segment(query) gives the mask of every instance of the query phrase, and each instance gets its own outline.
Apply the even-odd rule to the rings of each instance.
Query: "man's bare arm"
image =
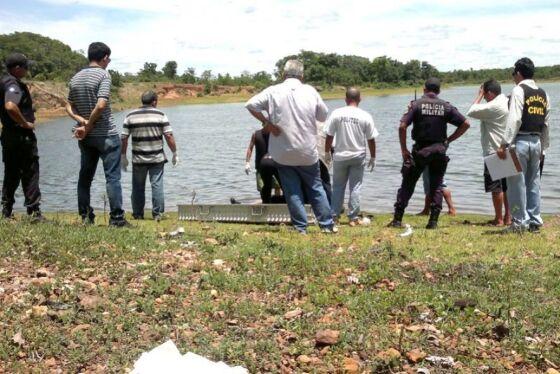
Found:
[[[372,158],[376,158],[376,143],[374,138],[372,139],[370,139],[367,141],[369,150],[370,152],[370,157]]]
[[[87,124],[87,120],[83,117],[78,114],[74,106],[71,102],[66,102],[65,108],[68,115],[78,123],[81,125],[79,126],[84,126]]]
[[[176,144],[173,134],[174,133],[166,133],[164,134],[166,142],[172,153],[176,153],[177,149]]]
[[[406,123],[402,122],[401,123],[399,127],[399,138],[401,150],[401,153],[404,161],[411,158],[412,156],[410,152],[407,147],[407,127]]]
[[[269,132],[276,136],[280,135],[281,132],[279,127],[274,125],[268,121],[268,120],[264,115],[262,112],[255,111],[251,109],[248,109],[252,116],[256,118],[258,120],[263,124],[263,129],[265,132]]]
[[[12,119],[22,128],[27,129],[34,130],[34,124],[30,122],[27,121],[21,112],[18,106],[14,102],[10,101],[7,101],[4,106],[7,112]]]
[[[447,142],[450,143],[454,141],[463,135],[470,127],[470,125],[468,121],[465,121],[464,123],[460,125],[450,137],[448,137]]]
[[[250,162],[252,156],[253,148],[255,144],[255,134],[252,134],[252,136],[250,142],[246,151],[246,161],[247,163]]]
[[[88,120],[87,121],[86,130],[86,134],[90,132],[95,126],[96,122],[100,119],[103,112],[107,106],[108,101],[104,98],[99,98],[94,109],[93,110]]]

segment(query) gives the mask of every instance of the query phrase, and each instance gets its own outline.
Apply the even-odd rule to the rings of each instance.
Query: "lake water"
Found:
[[[254,173],[248,176],[244,173],[245,151],[253,131],[258,129],[259,125],[244,108],[242,103],[234,104],[194,105],[163,108],[171,122],[178,145],[181,164],[175,168],[168,164],[165,173],[166,206],[168,211],[176,210],[177,204],[191,203],[195,191],[195,203],[228,203],[231,195],[243,201],[254,201],[260,197],[255,187]],[[401,181],[401,158],[397,132],[400,117],[411,99],[410,95],[390,95],[364,98],[361,107],[372,114],[380,134],[377,140],[377,166],[373,173],[366,173],[362,193],[362,208],[377,212],[391,212],[396,193]],[[68,119],[59,119],[38,127],[37,133],[41,167],[41,186],[44,211],[77,211],[76,187],[79,167],[79,151],[76,140],[71,138],[72,122]],[[471,128],[466,135],[451,145],[449,155],[451,159],[446,178],[459,212],[491,213],[492,209],[490,196],[484,192],[482,173],[483,165],[480,141],[479,121],[471,120]],[[560,164],[560,135],[558,101],[560,97],[560,84],[542,84],[551,98],[552,107],[551,132],[551,147],[547,153],[542,185],[543,211],[549,213],[560,213],[560,176],[558,172]],[[457,106],[462,113],[466,112],[479,88],[472,86],[447,89],[439,96]],[[103,209],[105,189],[102,167],[100,165],[92,189],[92,206]],[[130,212],[131,171],[122,174],[124,208]],[[420,180],[407,212],[416,212],[423,204],[423,192]],[[345,105],[342,100],[328,100],[327,104],[331,110]],[[23,198],[20,188],[17,193],[17,210],[22,211]],[[115,113],[115,119],[120,130],[125,112]],[[147,208],[151,207],[149,186],[147,186]],[[510,93],[512,86],[508,85],[503,87],[505,93]],[[0,165],[0,178],[3,178],[3,165]]]

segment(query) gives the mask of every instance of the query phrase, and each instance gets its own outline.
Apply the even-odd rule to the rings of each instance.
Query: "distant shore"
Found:
[[[114,111],[130,110],[139,106],[139,98],[142,92],[149,89],[157,90],[159,97],[159,106],[164,107],[169,107],[185,105],[222,104],[245,102],[257,92],[256,88],[250,86],[240,87],[218,86],[217,90],[207,94],[203,93],[204,85],[194,85],[159,82],[145,82],[141,83],[126,83],[118,89],[119,97],[111,102]],[[45,91],[52,92],[52,96],[32,89],[34,101],[39,103],[36,114],[38,124],[66,116],[66,112],[58,99],[66,97],[67,93],[66,85],[61,82],[32,82],[32,85],[38,85]],[[362,96],[367,97],[405,94],[414,95],[415,89],[419,96],[422,92],[422,86],[410,86],[406,87],[379,88],[367,87],[361,88]],[[323,99],[328,100],[344,98],[345,88],[341,86],[325,89],[318,88]],[[446,87],[471,86],[477,85],[470,82],[458,82]],[[560,80],[548,80],[541,83],[558,83]]]

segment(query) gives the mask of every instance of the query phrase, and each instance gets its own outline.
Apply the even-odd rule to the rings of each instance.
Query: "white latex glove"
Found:
[[[174,151],[172,159],[172,164],[173,166],[177,166],[179,162],[180,161],[178,156],[176,151],[175,153]]]
[[[121,154],[121,168],[123,171],[127,171],[127,168],[129,164],[129,162],[127,158],[126,154]]]
[[[250,163],[248,162],[246,162],[245,165],[245,169],[244,169],[246,174],[248,175],[250,174],[252,170],[251,169]]]
[[[370,158],[369,163],[368,161],[368,166],[367,166],[369,170],[369,172],[373,172],[374,169],[376,165],[376,159],[374,158]]]

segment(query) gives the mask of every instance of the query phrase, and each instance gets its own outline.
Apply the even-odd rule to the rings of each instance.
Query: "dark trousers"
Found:
[[[269,204],[273,203],[272,198],[272,191],[274,187],[274,177],[280,185],[280,177],[275,162],[271,159],[263,159],[260,164],[258,171],[260,176],[263,183],[262,187],[260,191],[261,199],[263,204]]]
[[[443,191],[441,185],[443,180],[449,159],[445,154],[446,150],[445,145],[437,143],[420,149],[413,147],[412,159],[404,163],[401,172],[403,177],[402,184],[397,194],[397,200],[395,204],[395,212],[404,212],[414,192],[417,181],[427,166],[429,171],[430,188],[428,194],[431,200],[431,210],[437,212],[442,211]]]
[[[4,176],[2,192],[2,210],[4,215],[8,216],[12,214],[13,205],[15,202],[15,192],[21,182],[25,200],[24,204],[27,209],[27,213],[31,214],[39,209],[41,198],[41,193],[39,187],[39,158],[36,138],[34,134],[14,134],[3,132],[1,138],[2,150],[2,154],[4,165]]]

